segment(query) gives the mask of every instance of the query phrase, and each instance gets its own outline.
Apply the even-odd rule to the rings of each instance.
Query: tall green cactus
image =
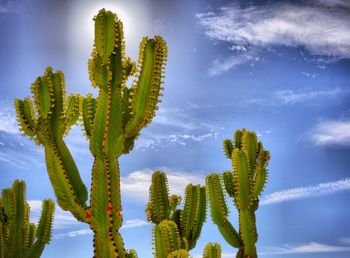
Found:
[[[167,178],[164,172],[157,171],[152,174],[152,181],[149,192],[149,201],[146,208],[147,219],[155,224],[154,230],[155,244],[155,257],[160,258],[166,257],[173,251],[182,249],[188,251],[194,248],[199,237],[206,215],[206,201],[205,188],[198,185],[188,184],[185,190],[185,202],[182,210],[176,208],[181,203],[181,197],[176,195],[169,196],[169,192]],[[165,236],[159,232],[167,232],[168,235]],[[171,249],[167,247],[171,245]],[[168,232],[173,232],[170,235]]]
[[[140,52],[137,64],[125,55],[124,36],[122,23],[113,12],[102,10],[94,17],[95,25],[95,39],[91,58],[88,64],[90,79],[94,87],[98,87],[99,93],[96,99],[90,93],[85,97],[74,95],[66,97],[63,73],[59,71],[54,73],[51,67],[47,69],[44,76],[38,77],[32,86],[33,99],[16,100],[15,104],[18,118],[22,131],[44,147],[47,169],[58,203],[63,209],[71,212],[79,221],[88,223],[94,234],[94,256],[103,258],[112,257],[134,257],[134,252],[127,253],[124,248],[124,243],[119,231],[122,224],[120,186],[120,175],[118,161],[118,157],[130,151],[142,128],[147,126],[155,115],[159,101],[162,81],[167,54],[166,42],[158,35],[151,39],[144,37],[140,45]],[[90,206],[86,204],[88,195],[86,187],[82,181],[76,165],[63,139],[64,135],[68,133],[70,127],[76,122],[81,114],[85,133],[90,143],[90,150],[94,158],[91,183]],[[131,88],[126,87],[126,80],[135,74],[135,79]]]
[[[236,257],[243,258],[249,257],[250,258],[257,257],[255,244],[257,241],[258,236],[256,227],[255,212],[259,205],[259,197],[262,192],[267,179],[267,165],[270,158],[269,152],[263,149],[263,145],[257,138],[255,133],[242,129],[235,132],[233,141],[229,140],[224,140],[224,150],[226,155],[232,162],[233,172],[228,171],[224,172],[221,176],[217,174],[212,174],[206,177],[206,184],[212,219],[227,242],[232,246],[239,249]],[[227,194],[234,199],[234,203],[238,211],[239,219],[239,232],[236,231],[228,219],[228,210],[223,189],[225,189]]]
[[[46,244],[50,242],[53,221],[54,207],[54,202],[50,199],[44,200],[42,204],[42,210],[38,226],[29,222],[30,211],[30,207],[25,198],[25,190],[26,186],[24,181],[15,180],[11,188],[2,190],[2,195],[0,199],[0,258],[5,258],[9,257],[14,258],[33,258],[40,257]]]

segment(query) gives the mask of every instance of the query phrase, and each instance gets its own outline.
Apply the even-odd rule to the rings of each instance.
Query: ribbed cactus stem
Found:
[[[203,258],[221,258],[221,253],[222,253],[220,245],[216,243],[208,243],[205,247],[203,254]]]
[[[201,230],[206,218],[206,196],[205,187],[191,184],[187,185],[185,191],[185,202],[182,210],[177,208],[181,201],[181,197],[176,195],[169,195],[168,184],[166,174],[160,171],[155,171],[152,175],[152,182],[149,191],[149,201],[145,209],[148,220],[156,224],[155,231],[155,236],[157,236],[157,226],[166,221],[175,223],[179,236],[180,244],[174,253],[170,257],[182,257],[182,255],[188,255],[188,251],[193,249],[196,245],[196,243],[200,236]],[[155,257],[167,257],[159,246],[160,242],[155,242]],[[168,240],[164,239],[164,243],[168,245]]]
[[[259,197],[263,190],[267,180],[267,165],[270,158],[269,152],[263,149],[263,144],[257,138],[255,133],[242,129],[235,132],[233,141],[228,139],[224,140],[224,154],[232,161],[233,172],[225,171],[222,175],[222,181],[218,174],[212,174],[206,178],[206,184],[210,205],[213,222],[217,225],[220,232],[224,238],[230,245],[240,249],[236,257],[239,258],[247,257],[252,258],[257,257],[256,247],[255,245],[258,237],[256,226],[255,213],[259,204]],[[239,221],[239,235],[228,219],[228,211],[223,190],[224,188],[229,196],[233,198],[234,203],[238,211]]]
[[[30,207],[25,198],[25,190],[26,186],[24,181],[15,180],[11,188],[5,189],[2,191],[2,195],[0,199],[0,258],[5,258],[9,257],[14,258],[40,258],[45,246],[50,241],[53,221],[54,207],[53,201],[49,199],[42,202],[42,210],[39,221],[37,226],[29,221],[30,211]]]
[[[120,176],[118,158],[123,154],[130,152],[133,148],[135,139],[139,136],[141,130],[152,121],[160,101],[165,63],[167,58],[167,49],[165,41],[159,36],[152,38],[144,37],[140,44],[139,59],[137,63],[125,56],[125,49],[123,24],[114,13],[103,9],[94,17],[95,25],[95,36],[94,45],[91,57],[88,63],[89,77],[93,86],[98,88],[99,92],[96,99],[90,94],[83,98],[77,95],[66,96],[64,82],[63,73],[59,71],[54,73],[52,68],[48,68],[43,76],[39,77],[32,86],[33,100],[27,99],[15,101],[18,120],[22,131],[44,147],[47,169],[58,203],[64,210],[68,210],[79,220],[89,224],[94,233],[94,256],[99,258],[112,257],[126,257],[134,254],[125,252],[123,241],[119,231],[123,221],[120,188]],[[76,124],[80,116],[94,161],[92,171],[90,199],[90,206],[86,205],[88,193],[72,157],[63,139],[72,125]],[[134,84],[129,89],[126,85],[129,76],[135,76]]]

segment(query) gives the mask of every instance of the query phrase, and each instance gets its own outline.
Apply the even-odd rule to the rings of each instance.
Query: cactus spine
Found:
[[[206,177],[206,184],[212,219],[227,242],[232,246],[240,249],[235,257],[244,258],[248,257],[250,258],[257,257],[255,244],[258,237],[255,220],[255,212],[259,205],[259,197],[262,192],[267,179],[267,165],[270,158],[269,152],[263,149],[263,145],[257,138],[255,133],[242,129],[235,132],[233,141],[226,139],[224,142],[224,150],[226,157],[232,161],[233,172],[228,171],[224,172],[221,176],[217,174],[212,174]],[[225,189],[227,194],[234,199],[234,203],[238,211],[239,219],[239,232],[237,232],[228,220],[228,210],[223,189]]]
[[[185,190],[185,199],[184,208],[181,210],[177,208],[181,201],[181,197],[176,195],[169,195],[167,178],[164,172],[157,171],[152,174],[152,181],[149,192],[149,201],[146,208],[147,219],[155,224],[154,229],[155,257],[159,258],[168,257],[181,257],[185,254],[189,255],[188,251],[194,248],[199,237],[206,215],[206,201],[205,188],[198,185],[188,184]],[[170,254],[176,256],[169,256]]]
[[[42,206],[42,210],[38,226],[29,222],[30,207],[25,198],[25,182],[23,181],[15,180],[11,188],[5,189],[2,191],[2,195],[0,199],[0,258],[4,258],[8,257],[15,258],[39,258],[46,244],[50,242],[53,221],[54,207],[54,202],[49,199],[43,201]]]
[[[63,209],[71,212],[78,220],[89,224],[94,233],[94,256],[103,258],[112,257],[135,257],[135,252],[126,252],[119,230],[122,224],[120,188],[120,176],[118,162],[118,157],[132,150],[134,142],[143,127],[147,126],[155,115],[158,106],[164,69],[167,56],[166,42],[158,35],[151,39],[144,37],[140,45],[140,52],[137,64],[125,55],[123,27],[122,23],[114,13],[103,9],[94,17],[95,25],[95,34],[94,47],[88,65],[90,79],[94,87],[98,87],[99,91],[98,97],[94,98],[91,94],[84,97],[73,95],[66,97],[63,73],[59,71],[54,73],[52,68],[48,68],[43,76],[37,78],[32,87],[33,101],[28,98],[15,101],[17,116],[22,131],[44,147],[47,169],[58,203]],[[76,123],[81,115],[85,133],[90,143],[90,150],[94,158],[92,173],[90,200],[90,206],[86,204],[88,193],[72,157],[63,139],[64,135],[68,133],[70,127]],[[137,76],[131,88],[126,87],[126,80],[133,75]]]

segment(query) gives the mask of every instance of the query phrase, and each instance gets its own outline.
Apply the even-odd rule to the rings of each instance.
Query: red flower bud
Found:
[[[92,214],[91,211],[87,210],[85,216],[87,218],[91,218]]]

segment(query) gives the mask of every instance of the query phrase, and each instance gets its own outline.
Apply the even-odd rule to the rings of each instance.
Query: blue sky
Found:
[[[125,23],[127,54],[136,60],[138,45],[143,35],[161,34],[167,41],[169,50],[164,96],[157,115],[152,124],[143,131],[132,152],[120,160],[121,164],[124,223],[122,232],[127,248],[135,248],[140,257],[152,257],[151,226],[146,220],[144,212],[151,172],[159,168],[168,173],[171,193],[182,194],[187,183],[203,183],[207,174],[230,169],[230,163],[224,156],[222,150],[223,139],[232,137],[234,130],[244,127],[256,131],[260,139],[271,153],[268,182],[257,215],[259,237],[258,248],[261,257],[345,258],[350,256],[350,211],[348,207],[350,199],[350,67],[350,3],[346,0],[273,1],[202,1],[154,0],[94,1],[0,0],[0,93],[0,188],[9,187],[16,177],[27,181],[27,197],[32,207],[32,219],[37,219],[42,199],[54,196],[46,171],[43,151],[18,132],[12,103],[14,98],[28,96],[30,84],[49,65],[64,71],[68,91],[84,93],[93,91],[88,80],[87,63],[92,47],[93,33],[92,17],[102,7],[115,11]],[[52,243],[44,250],[43,257],[92,257],[92,235],[87,226],[76,222],[71,215],[57,208]],[[84,180],[89,187],[92,159],[79,127],[74,127],[67,140]],[[199,258],[205,244],[211,240],[221,243],[225,257],[232,257],[236,250],[227,245],[208,217],[200,239],[191,254]],[[237,221],[237,214],[230,200],[232,221]]]

